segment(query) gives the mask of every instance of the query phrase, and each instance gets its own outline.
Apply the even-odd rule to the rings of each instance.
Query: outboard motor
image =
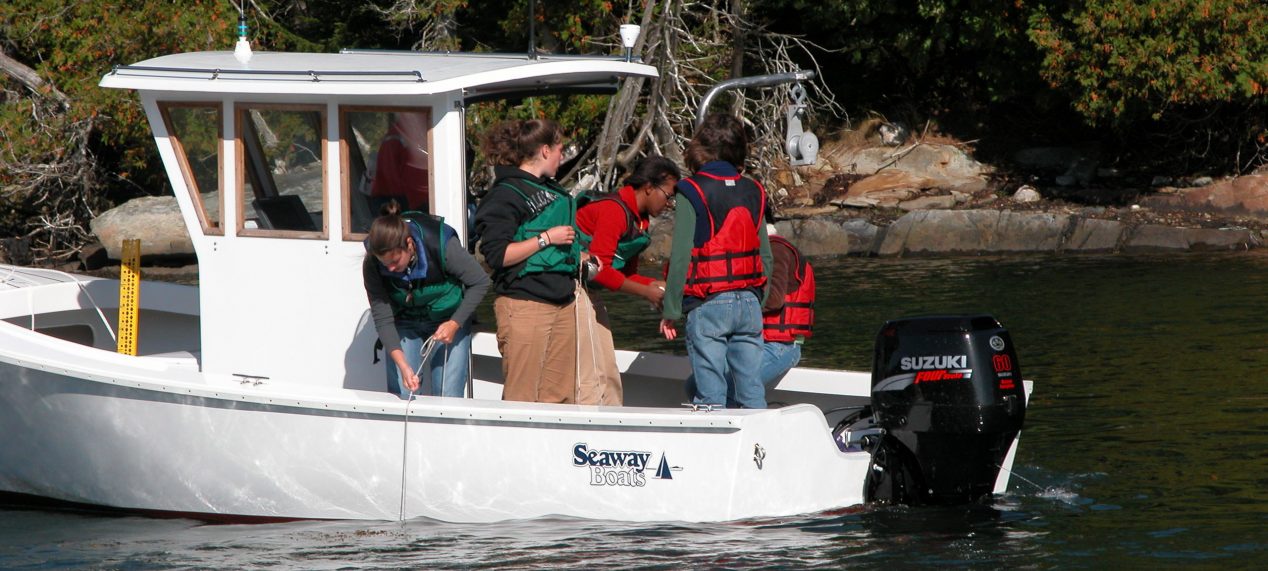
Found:
[[[922,317],[887,321],[876,340],[872,378],[872,406],[875,423],[885,434],[875,445],[872,462],[865,485],[865,500],[887,503],[918,504],[949,504],[973,502],[992,493],[1003,460],[1022,427],[1025,413],[1025,397],[1019,365],[1009,333],[990,315]]]

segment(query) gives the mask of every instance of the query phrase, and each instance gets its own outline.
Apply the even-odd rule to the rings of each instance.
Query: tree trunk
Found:
[[[65,95],[42,79],[35,70],[12,58],[0,50],[0,70],[17,80],[38,95],[52,97],[65,107],[69,104],[69,99]]]

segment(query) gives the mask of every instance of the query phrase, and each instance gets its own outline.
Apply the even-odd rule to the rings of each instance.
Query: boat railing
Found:
[[[59,270],[48,268],[39,271],[46,272],[65,277],[76,284],[88,299],[89,303],[98,314],[114,342],[117,343],[117,335],[104,313],[84,284],[85,282],[72,274]],[[28,302],[30,321],[30,330],[35,331],[35,314],[32,290],[28,289]],[[0,278],[0,284],[8,283],[20,267],[12,265],[7,265],[8,273]]]
[[[309,78],[314,82],[321,82],[323,77],[398,77],[412,77],[415,82],[421,83],[426,81],[419,70],[288,70],[201,68],[188,68],[129,65],[116,65],[111,70],[110,75],[116,75],[120,72],[188,73],[209,75],[208,80],[215,80],[225,76],[292,76]]]

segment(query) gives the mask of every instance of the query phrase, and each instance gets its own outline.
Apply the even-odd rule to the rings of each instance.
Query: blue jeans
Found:
[[[764,342],[762,359],[760,369],[760,377],[765,388],[770,388],[777,384],[789,370],[797,365],[801,357],[801,345],[790,342]]]
[[[785,376],[788,371],[799,363],[801,355],[801,346],[795,343],[769,342],[764,342],[762,348],[762,356],[759,376],[764,386],[768,389],[776,385]],[[734,395],[733,384],[728,384],[727,406],[731,408],[738,408]],[[694,395],[696,390],[694,375],[687,378],[687,391],[689,396]]]
[[[434,349],[427,369],[419,373],[420,387],[415,394],[452,397],[464,397],[468,378],[471,338],[469,325],[465,325],[457,331],[451,344],[440,344]],[[421,361],[421,349],[426,340],[433,334],[440,323],[407,322],[395,322],[401,341],[401,348],[411,369],[418,372]],[[399,369],[391,359],[386,359],[387,391],[408,399],[410,392],[401,385]],[[429,376],[431,386],[426,386]]]
[[[693,403],[726,405],[728,393],[733,391],[735,404],[743,408],[766,408],[765,389],[759,377],[759,369],[762,357],[762,324],[759,300],[750,290],[738,290],[717,294],[688,313],[686,320],[686,342],[696,386]]]

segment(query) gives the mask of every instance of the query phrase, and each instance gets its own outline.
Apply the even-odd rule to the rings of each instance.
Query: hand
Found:
[[[665,293],[664,282],[654,281],[646,286],[644,296],[652,305],[659,308],[662,304]]]
[[[548,245],[568,245],[572,244],[575,238],[575,230],[572,226],[562,225],[548,229],[544,233],[547,237]]]
[[[419,389],[420,381],[416,374],[407,366],[402,367],[398,367],[402,384],[404,388],[411,392],[415,392]]]
[[[660,331],[667,340],[674,340],[677,336],[677,332],[673,320],[665,319],[661,319],[659,327]]]
[[[452,343],[460,325],[455,320],[448,320],[439,325],[434,333],[431,337],[437,341],[447,344]]]

